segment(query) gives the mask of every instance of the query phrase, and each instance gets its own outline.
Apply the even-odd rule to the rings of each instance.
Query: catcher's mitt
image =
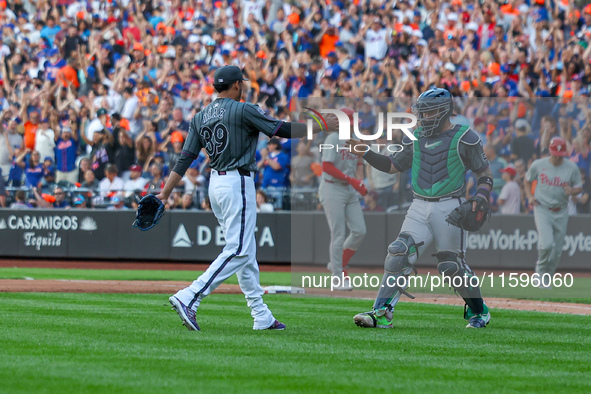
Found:
[[[150,194],[142,198],[138,203],[138,208],[136,214],[136,219],[131,226],[138,228],[143,231],[149,230],[157,224],[165,212],[165,207],[161,200],[154,195]]]
[[[455,209],[447,216],[446,221],[453,225],[468,231],[478,231],[489,217],[491,213],[488,202],[484,197],[478,196],[473,196],[468,200]],[[473,202],[477,202],[476,210],[472,211]]]

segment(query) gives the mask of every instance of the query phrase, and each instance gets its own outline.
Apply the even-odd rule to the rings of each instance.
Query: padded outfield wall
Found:
[[[215,258],[224,245],[223,233],[212,213],[168,211],[158,226],[145,233],[131,227],[136,214],[130,211],[118,212],[103,210],[21,210],[15,211],[3,209],[0,213],[0,256],[5,257],[23,257],[89,259],[114,259],[192,261],[209,261]],[[329,230],[323,212],[287,212],[282,213],[258,214],[257,226],[258,261],[263,262],[326,265],[329,259]],[[498,268],[533,269],[537,256],[537,235],[532,216],[494,216],[479,233],[469,233],[467,240],[467,260],[473,268]],[[351,262],[351,266],[382,267],[387,245],[395,239],[404,218],[403,214],[366,213],[365,217],[368,233],[360,249]],[[570,217],[561,269],[591,270],[591,215]],[[434,264],[432,247],[420,257],[418,264],[422,266]],[[296,255],[297,261],[291,261]]]

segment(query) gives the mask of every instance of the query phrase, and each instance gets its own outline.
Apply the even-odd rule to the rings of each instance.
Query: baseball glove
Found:
[[[136,219],[131,226],[139,228],[142,231],[146,231],[158,224],[165,211],[165,207],[161,200],[154,195],[150,194],[142,198],[138,203],[138,208],[136,214]]]
[[[491,212],[487,199],[478,195],[472,197],[451,212],[446,219],[447,222],[464,230],[471,231],[478,231],[483,225],[486,220],[490,217]],[[473,202],[476,202],[477,206],[475,211],[472,210]]]

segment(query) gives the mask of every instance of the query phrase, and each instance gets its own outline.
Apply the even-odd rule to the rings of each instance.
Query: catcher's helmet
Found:
[[[549,147],[550,154],[554,156],[561,156],[563,157],[567,156],[567,146],[566,142],[563,138],[559,137],[555,137],[551,139]]]
[[[417,123],[419,127],[419,135],[422,137],[430,137],[435,131],[440,131],[439,128],[453,113],[453,100],[451,94],[446,89],[438,88],[434,88],[423,92],[411,106],[412,112],[417,118]]]

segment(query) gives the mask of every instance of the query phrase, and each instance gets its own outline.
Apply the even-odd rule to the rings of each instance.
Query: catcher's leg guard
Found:
[[[404,233],[400,233],[397,239],[389,245],[384,267],[385,271],[376,300],[373,307],[374,310],[385,308],[391,311],[395,306],[403,293],[413,299],[414,298],[405,291],[408,286],[408,277],[412,271],[416,271],[414,265],[418,257],[418,247],[424,243],[416,244],[413,238],[408,234]]]
[[[479,286],[472,286],[470,278],[475,276],[473,272],[467,264],[463,260],[458,253],[447,251],[443,251],[435,254],[439,262],[437,267],[440,274],[450,277],[450,282],[455,291],[461,296],[474,314],[478,315],[484,311],[483,300]],[[456,280],[456,284],[461,282],[461,286],[455,286],[453,280],[459,276],[462,280]]]

